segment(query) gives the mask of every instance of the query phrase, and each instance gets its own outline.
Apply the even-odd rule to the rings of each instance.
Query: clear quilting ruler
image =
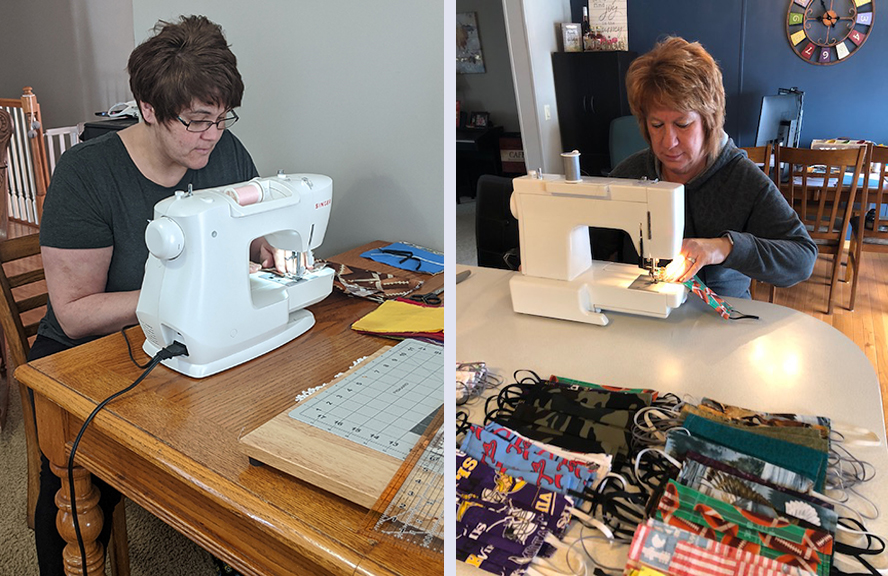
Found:
[[[443,408],[440,408],[422,436],[368,515],[364,527],[364,532],[371,532],[375,538],[391,542],[400,547],[413,549],[427,555],[443,555],[444,549],[443,518],[444,492],[444,459]]]
[[[443,403],[443,388],[444,376],[443,347],[407,338],[374,359],[363,362],[352,372],[342,379],[301,402],[289,413],[289,417],[401,460],[405,459],[422,435]]]

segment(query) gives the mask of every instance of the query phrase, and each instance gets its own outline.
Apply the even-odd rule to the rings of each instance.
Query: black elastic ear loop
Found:
[[[491,396],[485,402],[485,412],[483,424],[485,426],[491,422],[510,418],[514,413],[514,409],[510,408],[504,408],[497,406],[491,409],[490,404],[491,400],[496,401],[496,396]]]
[[[538,384],[543,382],[539,375],[532,370],[528,369],[518,369],[513,373],[513,377],[516,383],[523,384],[528,384],[527,379],[531,380],[530,384]],[[526,376],[519,379],[518,375],[523,372],[527,372],[532,376]]]
[[[856,519],[848,517],[838,517],[837,523],[846,528],[863,532],[867,542],[866,548],[857,547],[841,542],[834,538],[834,555],[839,554],[850,557],[859,562],[867,571],[850,573],[838,569],[834,561],[831,567],[830,576],[878,576],[882,573],[876,569],[868,562],[862,556],[876,556],[884,552],[886,548],[885,540],[874,534],[867,532],[866,527]],[[878,542],[882,546],[876,550],[872,548],[873,542]]]
[[[500,408],[507,406],[514,408],[517,404],[526,399],[527,394],[533,387],[520,383],[514,383],[500,389],[499,394],[490,398],[495,398],[498,405]]]
[[[729,313],[729,320],[751,319],[760,320],[759,316],[742,313],[733,308]],[[735,317],[734,313],[738,313]]]
[[[468,432],[470,428],[470,424],[468,418],[468,412],[464,411],[458,411],[456,414],[456,436],[463,434]]]
[[[655,458],[643,459],[638,463],[639,475],[639,480],[642,485],[640,489],[645,490],[645,486],[653,486],[655,491],[660,489],[671,479],[675,479],[680,470],[665,457],[661,456]],[[649,451],[645,455],[654,455],[658,453],[653,451]],[[656,482],[650,481],[655,479]]]

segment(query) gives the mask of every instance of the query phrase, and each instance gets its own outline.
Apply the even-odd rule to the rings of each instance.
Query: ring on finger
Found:
[[[693,257],[690,257],[686,259],[693,265],[695,264],[697,259]]]

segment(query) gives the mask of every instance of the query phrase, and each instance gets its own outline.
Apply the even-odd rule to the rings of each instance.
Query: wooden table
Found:
[[[126,496],[246,575],[317,574],[422,575],[443,573],[443,558],[436,562],[359,532],[368,510],[268,467],[252,467],[237,440],[292,405],[299,391],[329,381],[358,358],[371,354],[392,340],[355,333],[349,325],[375,308],[376,303],[335,293],[310,308],[318,322],[310,331],[275,351],[214,376],[196,381],[160,365],[136,388],[108,405],[93,421],[78,447],[75,472],[78,520],[86,538],[95,540],[102,511],[90,505],[91,473],[105,480]],[[80,565],[69,505],[66,463],[66,452],[84,420],[98,402],[131,384],[143,371],[131,363],[123,336],[118,333],[20,367],[14,376],[35,392],[40,447],[62,479],[60,531]],[[332,258],[339,262],[404,275],[409,273],[359,258],[362,251],[388,243],[375,242]],[[138,327],[128,331],[137,361],[144,364],[148,357],[141,351],[142,333]],[[88,550],[88,566],[105,563],[99,545],[91,542]],[[421,275],[427,290],[443,284],[443,276]]]

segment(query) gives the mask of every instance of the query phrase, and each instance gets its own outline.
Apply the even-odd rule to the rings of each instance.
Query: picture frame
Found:
[[[484,64],[475,12],[456,13],[456,72],[459,74],[482,73],[486,72]]]
[[[482,111],[480,112],[472,112],[470,116],[470,126],[476,128],[487,128],[489,125],[489,113]]]
[[[583,52],[583,47],[582,28],[580,24],[576,23],[561,23],[563,52]]]

